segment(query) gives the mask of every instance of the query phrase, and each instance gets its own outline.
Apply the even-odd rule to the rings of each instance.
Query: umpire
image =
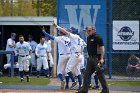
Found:
[[[90,82],[91,75],[96,71],[100,82],[103,89],[102,90],[100,93],[109,93],[109,91],[107,83],[104,75],[102,70],[99,66],[99,64],[102,65],[104,64],[104,44],[102,38],[97,34],[96,33],[96,28],[92,26],[88,26],[87,31],[86,33],[88,34],[87,41],[87,47],[89,58],[87,59],[87,63],[86,68],[83,79],[83,85],[81,89],[76,92],[77,93],[88,93],[88,89]]]

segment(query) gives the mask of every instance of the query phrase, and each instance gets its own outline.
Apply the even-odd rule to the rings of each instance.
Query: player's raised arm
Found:
[[[65,34],[69,34],[71,32],[69,32],[65,29],[61,27],[54,23],[53,22],[53,26],[59,30],[60,31],[64,33]]]
[[[54,36],[51,35],[46,32],[44,28],[43,27],[42,31],[46,37],[50,38],[50,39],[54,40]]]

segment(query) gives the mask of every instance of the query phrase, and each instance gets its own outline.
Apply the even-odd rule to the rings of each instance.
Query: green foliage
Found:
[[[46,16],[51,16],[49,15],[56,16],[56,0],[42,0],[41,5],[41,15]]]
[[[39,0],[39,3],[37,2],[38,0],[11,0],[13,1],[9,0],[0,0],[0,16],[37,16],[38,14],[38,10],[40,10],[40,16],[56,16],[56,0]]]

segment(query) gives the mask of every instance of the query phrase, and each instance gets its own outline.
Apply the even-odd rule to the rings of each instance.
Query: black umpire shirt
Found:
[[[87,48],[88,54],[89,56],[100,55],[101,54],[100,51],[99,47],[102,46],[104,46],[103,40],[100,35],[96,34],[95,32],[94,34],[89,36],[87,39]]]

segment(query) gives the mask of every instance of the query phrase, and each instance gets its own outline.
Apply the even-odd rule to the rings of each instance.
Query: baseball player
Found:
[[[45,38],[43,37],[40,38],[40,43],[38,44],[36,48],[35,53],[37,57],[37,77],[38,79],[40,75],[40,71],[43,64],[44,73],[45,77],[49,77],[49,71],[47,57],[48,59],[47,55],[48,57],[48,52],[50,51],[49,47],[43,42],[45,42]]]
[[[6,51],[13,51],[14,53],[16,45],[15,42],[16,34],[15,33],[11,33],[11,39],[10,37],[7,41],[6,47]],[[4,65],[4,69],[8,69],[6,68],[11,67],[11,63],[10,62],[11,58],[11,54],[7,54],[6,57],[7,55],[7,64]]]
[[[49,70],[49,76],[51,77],[53,66],[54,64],[52,55],[51,51],[52,51],[51,43],[51,39],[50,41],[48,37],[45,37],[45,44],[47,44],[50,50],[48,53],[49,59],[48,57]]]
[[[57,75],[59,78],[61,82],[61,89],[64,89],[65,82],[64,81],[64,76],[65,76],[66,80],[66,84],[65,89],[68,89],[68,85],[69,79],[68,75],[65,75],[66,74],[65,71],[66,65],[70,57],[71,51],[70,53],[70,48],[71,44],[70,40],[67,36],[62,33],[60,33],[60,36],[55,37],[45,32],[45,29],[42,30],[46,37],[47,37],[57,42],[58,44],[58,48],[59,58],[57,68]]]
[[[30,45],[32,49],[32,53],[30,61],[30,63],[32,66],[36,66],[35,51],[35,47],[36,49],[37,43],[33,40],[33,36],[31,35],[28,36],[29,41],[28,42]]]
[[[31,35],[29,35],[28,38],[29,41],[28,42],[30,45],[32,49],[32,53],[30,61],[29,72],[32,73],[32,69],[33,67],[36,68],[36,62],[35,49],[37,45],[37,43],[33,40],[33,36]]]
[[[27,82],[29,82],[29,63],[30,65],[29,61],[31,57],[32,52],[31,47],[28,42],[25,42],[24,39],[23,35],[20,35],[19,38],[19,42],[16,43],[16,46],[15,53],[18,57],[19,67],[20,77],[21,83],[23,80],[24,71],[25,71]]]
[[[73,83],[72,84],[71,89],[75,88],[77,84],[77,82],[76,82],[74,77],[72,71],[74,68],[75,67],[81,62],[81,57],[82,59],[81,53],[82,49],[81,51],[82,44],[81,39],[77,34],[78,34],[78,29],[76,29],[73,27],[71,27],[70,31],[72,32],[70,32],[67,30],[59,26],[54,23],[53,26],[54,24],[54,28],[55,27],[60,31],[67,35],[68,35],[69,39],[70,37],[71,45],[71,53],[72,53],[70,58],[66,66],[66,72],[69,76],[71,79]],[[76,74],[78,79],[79,85],[80,88],[82,84],[81,72],[80,71],[80,67],[78,70],[77,68],[75,72]]]
[[[84,56],[84,47],[88,46],[87,45],[83,39],[81,38],[82,45],[81,50],[82,52],[81,53],[82,59],[80,64],[81,74],[83,74],[84,73],[85,65],[84,59],[85,61]],[[78,35],[81,37],[79,33]]]

